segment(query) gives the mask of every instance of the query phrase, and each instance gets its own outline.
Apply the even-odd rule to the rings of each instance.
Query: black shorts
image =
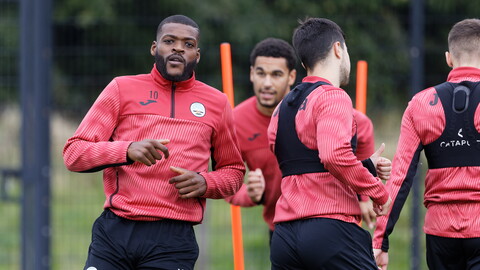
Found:
[[[304,270],[313,269],[317,270],[324,269],[356,269],[360,270],[377,269],[373,253],[371,238],[370,233],[355,224],[327,218],[314,218],[280,223],[276,224],[272,239],[271,248],[271,254],[272,270],[291,270],[300,269]]]
[[[119,217],[110,211],[106,209],[95,222],[92,229],[92,241],[90,245],[85,270],[122,270],[145,269],[156,269],[193,270],[196,261],[199,253],[192,223],[188,222],[172,220],[148,221],[134,221]]]
[[[449,238],[436,236],[427,234],[426,237],[426,249],[427,253],[426,258],[429,269],[442,270],[454,270],[458,269],[473,270],[480,270],[480,238]]]

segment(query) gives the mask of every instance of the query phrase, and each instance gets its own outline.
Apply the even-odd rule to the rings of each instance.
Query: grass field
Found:
[[[65,141],[73,132],[77,124],[68,122],[59,116],[53,116],[52,121],[52,198],[51,202],[52,210],[52,238],[52,270],[69,269],[82,269],[90,240],[90,232],[93,222],[101,212],[104,198],[101,173],[87,174],[80,174],[67,171],[62,163],[61,152]],[[195,227],[196,233],[200,248],[200,256],[196,266],[198,270],[217,270],[233,269],[233,264],[229,205],[222,200],[208,200],[204,223]],[[268,230],[262,219],[260,207],[242,209],[245,264],[247,270],[269,269]],[[18,201],[0,201],[0,270],[13,270],[20,269],[20,210]],[[0,151],[0,168],[18,168],[20,163],[19,152],[19,127],[20,120],[17,108],[7,108],[2,111],[0,117],[0,140],[4,142]],[[390,270],[410,269],[410,239],[411,235],[410,222],[410,210],[411,204],[409,199],[391,238]],[[400,118],[396,115],[383,115],[373,119],[376,126],[376,144],[387,142],[386,157],[393,158]],[[7,190],[13,197],[18,199],[20,195],[20,187],[18,181],[11,181]],[[422,264],[420,269],[426,269],[424,255],[423,232],[422,237],[421,258]]]

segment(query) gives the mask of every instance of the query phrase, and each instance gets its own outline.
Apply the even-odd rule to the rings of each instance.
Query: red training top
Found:
[[[241,150],[242,156],[250,170],[261,169],[265,179],[265,190],[263,196],[263,218],[268,225],[270,230],[274,229],[273,219],[275,214],[275,205],[281,193],[280,186],[282,175],[278,165],[277,160],[274,154],[270,149],[267,136],[267,129],[270,121],[270,117],[263,114],[256,108],[256,97],[253,96],[236,106],[234,110],[234,120]],[[227,198],[230,203],[244,207],[256,206],[256,204],[252,202],[246,191],[246,185],[242,185],[238,193],[231,197]]]
[[[67,141],[63,151],[65,164],[69,170],[80,172],[85,171],[97,171],[103,169],[104,192],[106,197],[104,208],[109,208],[119,216],[134,220],[157,220],[165,218],[198,223],[202,221],[205,205],[205,198],[224,198],[237,192],[243,180],[245,168],[241,156],[233,125],[232,111],[225,95],[217,90],[199,81],[195,80],[195,76],[185,81],[174,83],[163,78],[154,66],[150,74],[118,77],[112,80],[99,96],[81,123],[74,135]],[[159,161],[150,167],[138,162],[132,164],[127,159],[127,150],[130,144],[145,139],[169,139],[168,149],[171,157]],[[170,165],[198,172],[206,179],[207,191],[201,198],[181,199],[176,188],[167,181],[178,174],[170,170]],[[215,171],[207,172],[211,155],[214,160]]]
[[[369,117],[363,113],[355,109],[354,110],[354,118],[356,123],[357,131],[357,144],[356,155],[358,160],[363,160],[367,159],[375,152],[374,131],[373,124]],[[360,198],[361,201],[368,201],[370,197],[362,195]]]
[[[270,230],[274,230],[273,218],[274,219],[276,203],[281,193],[281,184],[282,174],[278,166],[277,160],[274,154],[270,149],[268,144],[267,131],[270,121],[270,117],[261,113],[256,106],[256,97],[253,96],[239,104],[234,109],[234,120],[243,158],[246,162],[248,167],[252,170],[259,168],[262,170],[265,180],[265,189],[263,197],[263,217]],[[358,160],[363,160],[369,158],[375,151],[373,127],[372,121],[364,114],[357,110],[354,110],[354,115],[357,126],[357,148],[356,155]],[[244,207],[257,206],[251,200],[246,191],[246,185],[242,185],[239,191],[233,196],[227,198],[226,200],[232,204]],[[368,200],[368,197],[362,195],[362,200]]]
[[[376,204],[383,205],[388,199],[388,194],[382,182],[375,178],[370,173],[353,154],[350,141],[356,131],[353,116],[353,109],[351,99],[344,90],[330,85],[321,85],[306,98],[306,110],[299,110],[296,116],[296,131],[302,143],[309,148],[318,150],[320,159],[324,166],[329,172],[303,174],[287,176],[283,179],[281,185],[282,194],[277,203],[274,221],[275,223],[306,218],[322,217],[336,219],[348,222],[357,223],[361,220],[361,216],[357,194],[369,196]],[[278,125],[278,115],[275,111],[268,129],[269,143],[274,151],[276,134]],[[307,76],[302,81],[314,83],[318,81],[329,82],[325,79],[313,76]]]
[[[425,180],[424,204],[427,209],[424,224],[424,232],[431,235],[454,238],[467,238],[480,237],[480,167],[449,167],[449,168],[428,169]],[[445,114],[441,102],[432,105],[436,92],[434,88],[430,87],[416,94],[409,103],[403,115],[398,145],[392,166],[392,177],[386,184],[394,205],[403,205],[405,201],[415,173],[411,171],[412,166],[417,167],[414,163],[414,157],[420,146],[429,144],[437,139],[445,129]],[[390,211],[389,215],[377,218],[377,227],[374,234],[373,247],[388,251],[388,236],[385,231],[392,231],[402,207],[395,207]],[[460,67],[453,70],[448,74],[447,82],[457,83],[464,81],[480,82],[480,69],[469,67]],[[480,131],[480,111],[477,106],[474,117],[474,124],[477,130]]]
[[[357,128],[357,144],[356,155],[358,160],[363,160],[367,159],[375,152],[374,129],[373,124],[370,118],[363,113],[355,109],[353,110],[356,124]]]

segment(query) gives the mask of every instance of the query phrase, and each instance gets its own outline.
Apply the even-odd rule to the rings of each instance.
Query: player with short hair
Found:
[[[271,116],[276,106],[290,90],[295,81],[296,75],[296,56],[293,47],[286,41],[276,38],[266,38],[255,45],[250,55],[250,79],[252,83],[254,95],[236,106],[233,111],[236,130],[243,158],[250,170],[247,175],[246,182],[236,194],[226,199],[229,203],[244,207],[263,206],[263,217],[269,228],[270,234],[270,240],[274,229],[273,221],[276,203],[281,193],[280,189],[282,176],[275,155],[270,149],[267,137],[267,131]],[[354,116],[357,127],[357,144],[356,155],[359,160],[368,159],[375,151],[373,125],[372,121],[364,114],[354,109]],[[365,195],[360,202],[362,213],[362,218],[369,228],[373,228],[376,214],[373,212],[370,199]]]
[[[268,38],[257,43],[250,55],[250,80],[253,86],[254,95],[236,106],[234,110],[234,117],[235,125],[243,158],[250,170],[247,174],[246,182],[234,196],[226,199],[232,204],[247,207],[263,204],[263,217],[272,234],[274,228],[273,220],[275,212],[275,205],[281,193],[280,189],[281,173],[275,156],[268,146],[267,130],[271,116],[276,106],[290,90],[295,81],[296,75],[296,57],[293,47],[285,41],[277,38]]]
[[[104,211],[93,225],[91,242],[85,269],[113,270],[122,269],[193,269],[199,253],[193,226],[202,222],[207,198],[224,198],[237,192],[243,180],[245,169],[232,125],[233,121],[232,111],[225,95],[216,89],[196,80],[194,70],[200,58],[199,40],[200,32],[198,25],[191,19],[182,15],[174,15],[164,19],[159,25],[150,52],[156,62],[149,74],[115,77],[99,96],[72,137],[68,139],[63,152],[65,164],[69,170],[79,172],[90,172],[103,170],[103,179],[105,196]],[[210,157],[214,160],[214,171],[208,172]]]
[[[357,194],[369,196],[375,204],[374,210],[379,215],[386,214],[390,206],[390,198],[382,182],[373,175],[379,154],[383,151],[383,146],[364,163],[366,169],[354,154],[355,137],[356,132],[351,99],[346,92],[339,87],[348,83],[350,68],[350,60],[343,32],[337,24],[325,18],[310,18],[300,23],[293,33],[293,45],[307,73],[301,84],[289,93],[282,101],[273,114],[268,131],[269,141],[279,163],[283,177],[281,185],[282,193],[277,203],[274,220],[275,224],[271,247],[271,255],[272,269],[376,269],[369,232],[357,225],[361,215]]]
[[[424,224],[424,231],[426,235],[426,254],[428,267],[435,270],[480,269],[480,111],[479,107],[480,97],[480,19],[466,19],[454,24],[448,35],[448,50],[445,54],[447,65],[453,68],[448,75],[446,82],[419,92],[410,101],[403,115],[398,145],[393,162],[392,176],[387,186],[393,200],[393,207],[388,215],[379,219],[374,235],[374,246],[377,263],[385,270],[388,265],[389,236],[393,230],[414,180],[421,151],[424,150],[428,163],[428,169],[425,180],[424,204],[427,209]]]

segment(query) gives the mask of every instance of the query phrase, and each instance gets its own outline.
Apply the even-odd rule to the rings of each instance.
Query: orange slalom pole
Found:
[[[366,110],[367,90],[367,77],[368,66],[367,62],[363,60],[359,60],[357,63],[357,67],[356,88],[356,109],[361,112],[365,114],[366,114]],[[362,221],[360,221],[359,224],[360,228],[362,225]]]
[[[242,229],[241,210],[239,206],[231,205],[230,208],[231,216],[232,236],[233,248],[234,266],[234,270],[244,270],[244,255],[242,233]],[[221,68],[222,70],[222,82],[223,92],[226,94],[232,108],[234,107],[234,101],[233,78],[231,54],[231,47],[229,43],[222,43],[220,46]]]
[[[367,79],[368,65],[366,61],[364,60],[359,60],[357,63],[357,68],[356,89],[356,109],[365,114],[366,114],[366,110],[367,90]]]

